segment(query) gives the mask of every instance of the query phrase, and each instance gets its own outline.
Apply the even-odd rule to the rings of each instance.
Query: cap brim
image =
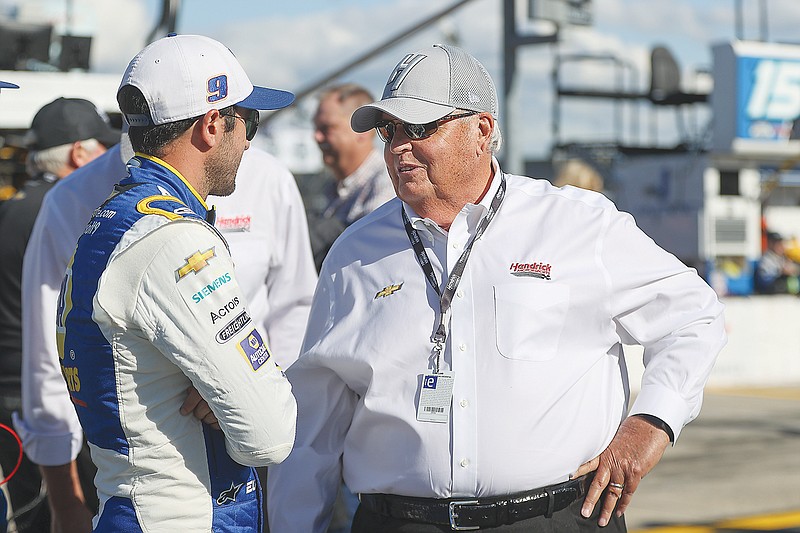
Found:
[[[392,116],[404,122],[415,124],[425,124],[439,119],[447,115],[456,109],[452,106],[433,103],[417,99],[396,97],[380,101],[360,107],[353,114],[351,118],[351,126],[354,131],[359,133],[368,131],[376,126],[384,113]]]
[[[294,102],[295,96],[292,92],[255,86],[251,94],[246,98],[235,105],[248,109],[265,110],[271,110],[280,109],[288,106]]]
[[[17,89],[20,87],[17,85],[9,82],[1,81],[0,82],[0,89]]]

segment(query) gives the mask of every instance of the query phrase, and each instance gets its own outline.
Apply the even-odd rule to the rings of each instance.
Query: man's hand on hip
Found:
[[[610,444],[599,456],[583,464],[572,476],[574,478],[595,471],[594,479],[590,486],[582,508],[582,515],[589,518],[600,498],[605,494],[598,523],[601,527],[607,525],[612,514],[616,510],[617,516],[623,515],[641,480],[659,461],[671,440],[667,433],[644,418],[634,415],[624,420]]]

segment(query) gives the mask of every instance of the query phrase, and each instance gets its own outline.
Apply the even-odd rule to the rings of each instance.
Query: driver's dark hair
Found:
[[[163,157],[165,153],[165,147],[189,129],[200,117],[189,118],[154,126],[130,126],[128,132],[129,137],[134,151],[158,157]],[[123,114],[139,114],[151,117],[149,106],[143,94],[136,86],[126,85],[119,89],[117,98],[120,109]],[[232,115],[235,106],[230,106],[219,110],[222,115],[226,115],[224,132],[232,131],[235,126],[235,119]]]

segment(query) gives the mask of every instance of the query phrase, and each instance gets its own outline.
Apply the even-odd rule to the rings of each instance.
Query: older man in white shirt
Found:
[[[325,531],[341,471],[348,487],[362,497],[353,524],[353,533],[482,529],[505,532],[626,531],[623,514],[644,475],[656,465],[666,447],[699,412],[703,388],[725,337],[721,302],[700,277],[642,233],[629,215],[618,211],[602,194],[504,173],[494,156],[500,144],[496,93],[490,75],[473,57],[457,47],[438,45],[405,56],[391,73],[381,100],[357,109],[351,120],[355,132],[375,127],[385,144],[384,157],[398,197],[348,228],[328,253],[319,281],[300,358],[287,372],[299,405],[296,445],[286,462],[269,472],[270,529],[275,533]],[[632,408],[622,343],[643,345],[645,368],[641,391]]]

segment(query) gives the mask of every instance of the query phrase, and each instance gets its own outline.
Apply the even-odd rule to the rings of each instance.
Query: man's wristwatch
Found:
[[[664,431],[668,435],[670,442],[674,442],[674,434],[671,428],[664,421],[657,417],[652,415],[646,414],[636,414],[635,416],[639,417],[643,419],[652,425]]]

